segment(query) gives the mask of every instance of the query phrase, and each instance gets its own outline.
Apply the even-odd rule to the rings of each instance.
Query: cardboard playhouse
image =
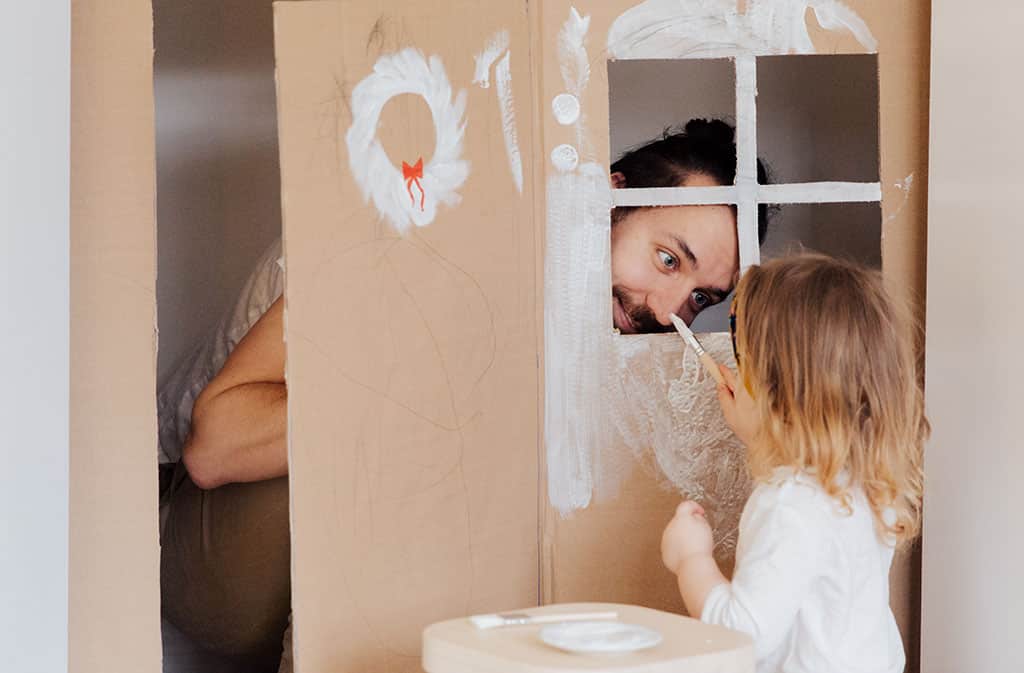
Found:
[[[548,603],[602,601],[683,611],[672,576],[660,567],[659,533],[683,494],[708,502],[721,561],[730,562],[739,511],[748,491],[740,448],[716,416],[713,386],[675,335],[620,336],[611,329],[608,236],[610,211],[620,206],[719,203],[736,205],[741,267],[801,243],[841,253],[867,231],[867,261],[880,265],[890,286],[923,310],[927,141],[928,3],[771,1],[429,2],[274,2],[273,62],[247,63],[245,49],[218,63],[220,70],[276,72],[281,206],[284,240],[295,660],[299,671],[417,671],[422,627],[452,617]],[[157,671],[160,665],[155,391],[157,347],[157,130],[160,98],[154,104],[154,22],[150,3],[75,0],[72,29],[72,377],[70,670]],[[621,151],[691,117],[720,115],[737,125],[737,181],[722,191],[609,189],[608,166]],[[914,671],[918,636],[918,562],[908,553],[894,565],[892,600]],[[781,204],[775,238],[757,245],[758,205]],[[704,342],[722,362],[731,359],[727,334],[709,321]],[[777,168],[775,185],[757,185],[756,157]],[[223,12],[255,12],[254,3],[224,2]],[[812,230],[814,221],[839,223],[831,230]],[[188,45],[187,21],[176,34]]]

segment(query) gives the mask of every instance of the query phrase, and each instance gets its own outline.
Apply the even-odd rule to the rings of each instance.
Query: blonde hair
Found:
[[[849,511],[852,502],[849,488],[860,485],[872,509],[877,528],[900,545],[915,539],[920,529],[923,487],[922,450],[931,429],[924,414],[922,379],[908,310],[885,293],[880,274],[849,262],[815,254],[803,254],[751,267],[739,282],[736,293],[736,342],[741,375],[757,402],[763,423],[755,445],[749,448],[749,466],[755,479],[765,480],[777,466],[813,471],[826,491]]]

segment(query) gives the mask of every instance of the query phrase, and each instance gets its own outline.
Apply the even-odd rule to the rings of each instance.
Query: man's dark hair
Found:
[[[661,138],[627,152],[611,165],[611,173],[622,173],[627,188],[680,187],[687,177],[694,174],[705,174],[721,185],[735,184],[736,160],[735,128],[723,120],[691,119],[681,131],[667,129]],[[758,241],[763,244],[772,210],[767,204],[758,204]],[[643,207],[616,207],[612,212],[613,224],[635,210]],[[770,184],[769,175],[763,162],[759,158],[757,170],[758,184]]]

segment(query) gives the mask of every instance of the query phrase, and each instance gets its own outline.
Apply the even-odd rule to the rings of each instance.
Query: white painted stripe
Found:
[[[512,51],[508,50],[495,66],[495,75],[497,94],[502,123],[505,145],[510,167],[517,190],[521,195],[523,188],[523,176],[522,161],[517,136],[516,122],[511,80],[510,57]]]
[[[881,186],[879,182],[867,183],[843,182],[816,182],[812,183],[767,185],[759,186],[758,200],[764,203],[792,204],[807,203],[834,203],[877,202],[881,201]]]
[[[881,183],[837,182],[814,182],[765,185],[757,185],[753,201],[760,203],[786,204],[881,202]],[[631,189],[627,188],[612,190],[613,203],[615,207],[741,204],[741,194],[746,192],[734,186],[717,186],[713,187],[638,188]]]
[[[760,262],[760,251],[757,233],[758,219],[757,200],[758,196],[757,173],[757,120],[756,111],[757,79],[756,58],[750,54],[737,56],[735,60],[736,76],[736,136],[737,156],[736,185],[738,193],[737,204],[737,225],[740,265],[741,271]]]
[[[475,61],[475,70],[473,82],[482,88],[490,88],[490,68],[500,55],[509,48],[509,34],[507,30],[503,30],[492,36],[482,52],[474,57]]]

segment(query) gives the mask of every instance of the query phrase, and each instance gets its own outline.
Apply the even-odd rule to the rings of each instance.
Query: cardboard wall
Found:
[[[1024,202],[1019,186],[1024,178],[1024,132],[1017,113],[1024,101],[1020,86],[1015,86],[1022,54],[1018,28],[1024,24],[1024,5],[1003,0],[985,4],[985,13],[961,3],[940,0],[934,3],[932,56],[931,151],[929,206],[927,346],[927,405],[933,433],[927,448],[922,599],[922,670],[937,673],[968,671],[1012,672],[1020,669],[1020,635],[1024,619],[1017,606],[1024,604],[1024,543],[1020,535],[1020,477],[1024,464],[1021,443],[1019,400],[1024,399],[1024,355],[1019,347],[1022,322],[1020,255],[1024,240],[1021,218]]]
[[[397,666],[414,671],[415,629],[444,615],[510,607],[530,597],[532,543],[527,544],[535,492],[533,450],[524,450],[535,430],[537,339],[536,272],[543,258],[544,198],[511,192],[491,102],[470,86],[467,157],[475,164],[461,206],[402,239],[363,200],[352,179],[344,136],[350,122],[352,87],[368,75],[378,56],[411,45],[442,56],[456,88],[470,85],[471,59],[495,30],[512,25],[515,81],[533,79],[535,98],[516,90],[517,108],[522,114],[524,95],[534,113],[536,136],[522,131],[525,165],[538,182],[552,170],[546,157],[561,142],[581,142],[595,151],[597,163],[608,162],[608,102],[602,43],[611,22],[630,2],[575,4],[591,20],[591,83],[582,102],[588,125],[584,140],[554,122],[546,105],[563,88],[555,44],[571,3],[555,0],[531,8],[529,33],[524,8],[462,13],[454,25],[448,7],[390,5],[372,10],[345,3],[278,5],[278,70],[288,276],[288,325],[296,638],[300,671],[326,665]],[[658,539],[679,498],[649,464],[637,464],[615,496],[564,518],[542,503],[540,598],[546,602],[606,599],[682,611],[672,576],[659,566]],[[924,198],[928,23],[928,4],[864,2],[852,3],[879,40],[881,164],[884,274],[894,291],[923,307]],[[393,164],[427,154],[432,144],[429,116],[418,98],[392,99],[377,130]],[[450,305],[466,270],[486,305],[503,307],[496,325],[495,363],[471,385],[472,357],[489,347],[488,323]],[[894,566],[892,599],[914,671],[917,642],[916,561],[911,552]],[[818,53],[862,53],[864,49],[853,37],[814,29]],[[494,508],[515,513],[514,555],[493,539]],[[518,590],[491,585],[478,574],[481,558],[500,559],[490,576],[513,577]],[[516,214],[515,249],[493,244],[483,230],[507,233],[508,219],[494,213]],[[532,368],[497,386],[495,377],[505,360]],[[368,646],[329,641],[328,634],[342,632],[373,636]],[[384,606],[369,586],[396,586],[400,597]],[[515,56],[529,37],[534,75]],[[518,428],[518,433],[477,433],[476,425]],[[446,371],[456,350],[463,354],[455,377]],[[497,465],[509,486],[500,492],[492,480]],[[459,260],[442,278],[430,267]],[[447,549],[443,568],[427,550]],[[408,565],[410,554],[424,561],[413,573]],[[459,420],[468,414],[478,420],[463,430]],[[505,275],[487,276],[506,260]],[[435,319],[458,315],[458,324]],[[526,265],[531,244],[537,257]]]
[[[155,374],[155,150],[152,84],[152,24],[149,3],[103,0],[76,0],[72,3],[71,168],[70,538],[69,543],[69,671],[76,673],[154,673],[160,670]]]
[[[681,610],[671,576],[660,567],[656,541],[679,497],[642,465],[622,485],[621,496],[563,519],[545,507],[539,434],[542,262],[544,228],[543,185],[549,152],[560,140],[546,107],[559,82],[551,44],[569,11],[569,2],[519,3],[384,2],[373,5],[350,1],[283,3],[276,6],[282,185],[286,234],[295,633],[298,670],[418,670],[419,630],[433,620],[548,601],[613,600]],[[159,664],[159,609],[157,571],[154,306],[155,174],[151,15],[146,4],[77,1],[73,4],[71,554],[69,625],[72,671],[155,670]],[[380,56],[410,45],[440,56],[454,91],[466,90],[468,120],[463,155],[472,165],[459,208],[442,207],[434,222],[401,238],[367,205],[350,175],[344,135],[351,121],[350,95]],[[885,274],[893,288],[923,306],[929,3],[849,2],[879,38]],[[510,32],[512,76],[525,181],[520,195],[510,174],[495,91],[474,86],[474,57],[501,28]],[[430,158],[435,140],[429,111],[420,98],[404,95],[385,105],[379,138],[395,163]],[[893,601],[912,659],[916,650],[917,582],[913,557],[903,557],[893,572]],[[593,148],[607,154],[607,93],[598,74],[585,102]],[[591,34],[600,36],[629,2],[576,5],[592,18]],[[817,32],[818,52],[860,50],[852,38]],[[909,195],[896,186],[915,176]]]
[[[883,195],[883,272],[890,288],[916,305],[918,318],[923,319],[926,220],[929,3],[923,1],[897,3],[863,0],[846,3],[868,24],[878,41],[880,86],[881,179]],[[683,610],[673,576],[661,567],[659,549],[661,532],[679,500],[679,494],[669,489],[653,465],[639,463],[622,485],[619,497],[595,504],[566,518],[550,509],[546,512],[543,549],[543,597],[546,602],[597,600],[636,603],[678,611]],[[600,62],[604,40],[612,21],[635,2],[573,2],[553,0],[541,4],[540,39],[542,58],[542,101],[548,101],[562,89],[558,57],[553,47],[572,6],[590,17],[591,82],[582,105],[587,113],[587,141],[596,150],[598,162],[608,162],[607,76]],[[892,605],[905,640],[909,670],[915,670],[919,636],[919,561],[915,550],[899,556],[892,569]],[[850,34],[827,33],[815,27],[812,31],[817,53],[861,53],[865,50]],[[574,141],[567,131],[546,114],[538,155],[544,157],[559,143]],[[899,187],[912,175],[909,194]]]
[[[421,628],[441,619],[538,603],[538,379],[537,264],[533,206],[529,42],[525,2],[459,0],[368,3],[345,1],[275,4],[287,279],[286,283],[295,654],[298,671],[418,671]],[[381,56],[411,46],[437,59],[432,71],[443,71],[453,90],[442,99],[466,95],[466,124],[461,156],[471,164],[458,207],[441,206],[433,222],[401,236],[363,198],[353,178],[345,136],[352,121],[351,95]],[[509,31],[511,71],[525,179],[521,195],[510,172],[495,89],[474,86],[474,57],[498,30]],[[421,96],[403,95],[386,102],[377,133],[394,166],[432,160],[436,142],[431,112]]]

